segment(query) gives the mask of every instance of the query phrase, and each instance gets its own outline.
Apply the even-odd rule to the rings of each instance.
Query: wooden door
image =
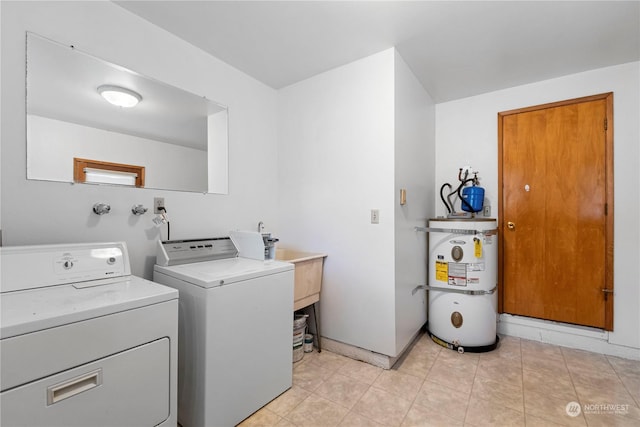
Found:
[[[501,191],[499,202],[500,234],[500,306],[501,312],[613,330],[613,246],[612,93],[499,113],[499,184]]]

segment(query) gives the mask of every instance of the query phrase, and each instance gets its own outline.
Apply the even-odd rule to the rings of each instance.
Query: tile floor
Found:
[[[462,354],[440,347],[423,334],[392,370],[385,370],[326,351],[309,353],[293,366],[293,387],[244,421],[240,427],[259,426],[543,426],[640,426],[640,362],[504,336],[498,348],[492,352],[479,354]],[[574,410],[571,417],[567,413],[567,406]]]

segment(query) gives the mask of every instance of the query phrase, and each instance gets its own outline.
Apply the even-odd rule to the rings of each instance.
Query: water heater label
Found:
[[[482,243],[480,239],[474,237],[474,254],[476,258],[481,258],[482,256]]]
[[[448,279],[448,284],[456,286],[467,286],[467,264],[463,263],[449,263],[448,268],[449,272]]]
[[[444,261],[436,261],[435,270],[435,277],[437,281],[441,281],[446,282],[448,281],[448,263]]]
[[[483,262],[479,262],[481,263],[467,263],[467,270],[468,272],[473,271],[484,271],[485,269],[485,263]]]

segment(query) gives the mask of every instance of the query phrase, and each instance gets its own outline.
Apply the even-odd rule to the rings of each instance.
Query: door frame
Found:
[[[504,244],[503,240],[504,230],[503,199],[503,118],[510,115],[604,99],[606,103],[605,134],[605,188],[606,194],[605,217],[605,282],[602,287],[611,293],[605,295],[605,330],[613,332],[613,322],[614,278],[613,269],[614,247],[613,243],[614,219],[613,134],[613,92],[599,94],[528,107],[505,111],[498,113],[498,244],[498,313],[503,313],[503,298],[504,294],[503,271]]]

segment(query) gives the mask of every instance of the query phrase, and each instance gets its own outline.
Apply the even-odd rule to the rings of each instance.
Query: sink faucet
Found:
[[[264,224],[261,220],[258,224],[258,232],[261,233],[264,229]]]

